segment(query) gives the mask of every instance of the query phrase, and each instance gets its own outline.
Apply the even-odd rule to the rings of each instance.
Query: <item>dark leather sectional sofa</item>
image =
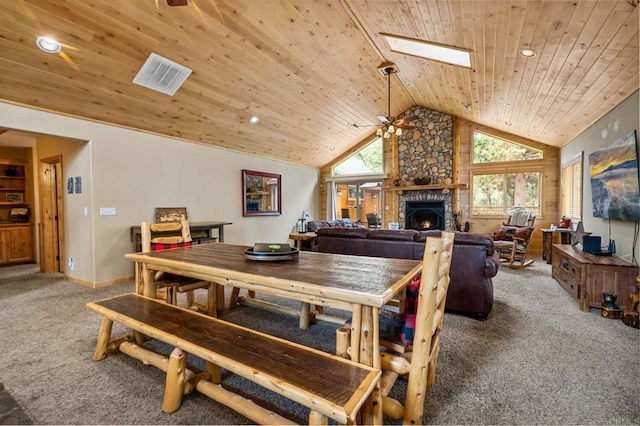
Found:
[[[454,244],[450,274],[451,280],[447,296],[446,306],[447,310],[470,314],[481,320],[487,319],[494,303],[492,278],[498,272],[499,260],[494,250],[493,240],[489,235],[455,232]],[[365,227],[332,226],[318,227],[315,231],[317,235],[318,251],[332,253],[422,260],[427,236],[440,236],[441,231],[437,230],[424,231],[406,230],[370,230]]]

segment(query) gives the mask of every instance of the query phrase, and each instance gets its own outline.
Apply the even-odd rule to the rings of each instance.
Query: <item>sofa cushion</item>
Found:
[[[413,241],[418,231],[412,230],[388,230],[380,229],[378,230],[373,230],[369,231],[367,238],[370,239],[384,240],[397,241]]]
[[[327,227],[325,228],[321,228],[316,231],[318,236],[329,237],[353,238],[366,239],[369,232],[367,228],[362,228],[358,227],[354,228],[344,227]]]
[[[307,225],[307,228],[309,232],[316,232],[321,228],[326,227],[330,227],[329,222],[323,221],[309,221]]]
[[[427,238],[430,237],[434,237],[439,238],[441,235],[442,231],[440,230],[428,230],[426,231],[419,231],[415,234],[414,241],[419,242],[425,243]],[[457,234],[454,239],[454,242],[457,238]]]
[[[485,247],[486,255],[490,257],[494,255],[494,245],[493,240],[488,234],[478,234],[458,231],[454,231],[455,236],[454,238],[455,244],[466,245],[477,245]],[[428,236],[429,237],[440,237],[442,231],[438,230],[429,230],[427,231],[421,231],[416,234],[415,241],[418,242],[425,243]]]
[[[316,232],[322,228],[342,227],[351,228],[360,228],[367,229],[362,225],[360,225],[351,219],[338,219],[333,221],[309,221],[307,226],[308,232]]]

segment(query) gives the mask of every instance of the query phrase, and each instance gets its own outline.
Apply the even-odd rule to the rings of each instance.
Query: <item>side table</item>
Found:
[[[541,229],[543,236],[543,244],[542,259],[546,261],[547,265],[552,263],[552,249],[554,234],[559,233],[561,238],[561,244],[571,244],[571,234],[572,230],[568,228],[556,228],[554,229]]]
[[[209,222],[189,222],[190,230],[194,243],[197,242],[214,241],[217,237],[217,241],[224,242],[224,226],[233,224],[230,222],[215,222],[211,221]],[[130,239],[133,244],[133,251],[138,253],[141,249],[141,225],[130,226]],[[218,235],[215,237],[212,231],[217,228]]]
[[[315,247],[317,247],[317,236],[315,232],[299,233],[295,232],[289,234],[289,239],[294,240],[295,245],[298,250],[302,250],[302,243],[305,241],[310,241],[311,246],[311,250],[314,251]]]

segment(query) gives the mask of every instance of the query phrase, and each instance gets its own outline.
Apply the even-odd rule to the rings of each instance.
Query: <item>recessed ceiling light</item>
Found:
[[[534,50],[528,49],[521,49],[519,52],[520,55],[528,58],[533,57],[537,54]]]
[[[249,123],[252,124],[256,124],[260,122],[260,118],[256,116],[252,116],[249,120]]]
[[[505,124],[509,126],[513,125],[512,124],[512,122],[508,121],[506,121]]]
[[[37,47],[43,51],[47,53],[56,53],[60,52],[62,48],[59,42],[55,39],[51,37],[46,36],[42,36],[37,38],[36,43]]]
[[[464,104],[463,107],[464,111],[468,111],[467,112],[472,110],[471,105],[467,104]]]
[[[419,57],[438,61],[450,64],[471,68],[471,51],[467,49],[458,48],[441,44],[408,38],[389,34],[381,33],[388,43],[392,51]]]

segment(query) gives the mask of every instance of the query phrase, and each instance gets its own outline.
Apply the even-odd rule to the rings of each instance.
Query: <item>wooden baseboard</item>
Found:
[[[103,282],[94,283],[65,275],[63,273],[63,278],[67,281],[85,286],[86,287],[92,288],[96,289],[125,283],[132,281],[136,278],[132,276]]]

